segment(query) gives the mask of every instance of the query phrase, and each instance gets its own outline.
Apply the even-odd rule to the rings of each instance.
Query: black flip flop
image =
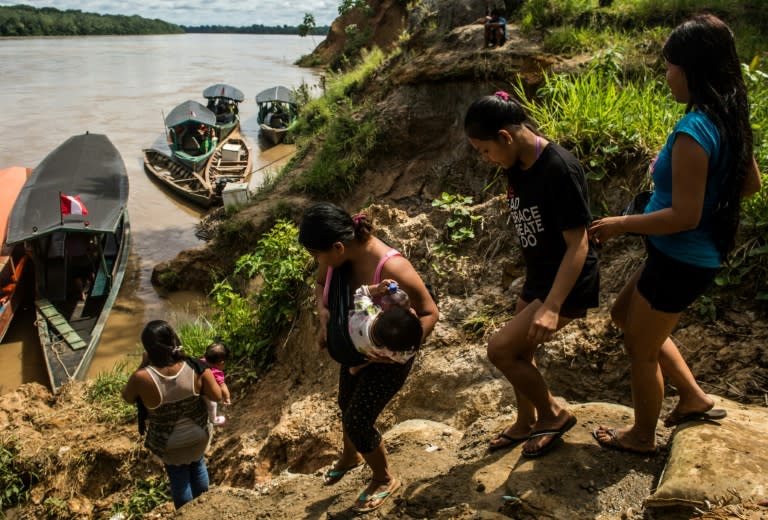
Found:
[[[503,432],[506,430],[502,430],[491,442],[497,441],[502,439],[508,441],[507,443],[493,445],[489,445],[488,450],[490,452],[498,451],[505,449],[510,449],[528,440],[529,438],[528,436],[521,438],[517,439],[510,436]]]
[[[714,408],[704,412],[694,412],[678,416],[671,415],[664,419],[664,425],[667,427],[673,427],[688,422],[700,421],[707,422],[714,422],[723,419],[727,416],[727,411],[723,409],[714,409]]]
[[[560,429],[551,429],[534,432],[529,437],[533,438],[545,436],[552,436],[550,441],[538,450],[531,452],[522,451],[522,455],[527,458],[534,458],[539,457],[547,453],[553,449],[559,439],[577,423],[577,420],[575,416],[571,416],[565,424]]]

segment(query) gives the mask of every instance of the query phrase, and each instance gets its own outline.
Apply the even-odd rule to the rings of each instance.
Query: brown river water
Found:
[[[194,228],[205,213],[177,201],[151,181],[143,170],[141,149],[163,144],[163,117],[176,105],[189,99],[205,103],[202,92],[209,84],[226,83],[239,88],[246,97],[240,107],[241,129],[253,147],[255,158],[252,186],[257,185],[263,174],[273,172],[293,149],[288,144],[270,148],[260,140],[255,95],[265,89],[279,84],[293,89],[305,82],[316,96],[320,72],[292,65],[300,56],[310,53],[320,40],[281,35],[184,35],[41,38],[0,38],[0,107],[6,130],[0,142],[0,166],[36,166],[46,155],[72,135],[88,132],[106,134],[119,150],[126,164],[130,181],[129,210],[133,241],[128,269],[117,300],[105,328],[88,376],[92,377],[122,362],[133,364],[140,348],[139,336],[145,322],[162,318],[174,323],[190,320],[206,308],[205,295],[193,293],[158,294],[150,282],[151,270],[158,263],[175,257],[179,251],[200,245]],[[24,382],[48,383],[34,326],[34,309],[20,309],[0,347],[0,394],[13,390]]]

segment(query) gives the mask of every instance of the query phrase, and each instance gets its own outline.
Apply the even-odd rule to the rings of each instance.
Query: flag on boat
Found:
[[[61,194],[60,196],[61,202],[61,211],[62,215],[88,215],[88,210],[77,194],[73,196]]]

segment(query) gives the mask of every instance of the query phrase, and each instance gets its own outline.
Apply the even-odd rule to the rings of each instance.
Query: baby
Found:
[[[208,346],[206,350],[205,355],[201,360],[209,366],[216,381],[219,385],[222,393],[222,404],[228,405],[231,404],[230,397],[230,393],[226,384],[223,369],[228,356],[228,351],[223,344],[215,342]],[[224,424],[226,420],[225,416],[217,414],[217,407],[218,403],[209,399],[204,397],[208,409],[210,422],[216,425],[220,425]]]
[[[400,289],[394,280],[384,280],[376,285],[363,285],[354,292],[354,309],[349,312],[349,333],[353,343],[359,352],[369,358],[369,362],[350,368],[350,374],[355,375],[371,362],[394,362],[404,364],[415,355],[420,347],[423,333],[420,319],[410,307],[409,299],[406,293]],[[376,305],[375,300],[381,303]]]

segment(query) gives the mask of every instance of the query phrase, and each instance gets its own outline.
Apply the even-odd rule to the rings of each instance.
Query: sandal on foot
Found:
[[[556,445],[558,440],[577,423],[576,417],[571,415],[564,425],[559,428],[539,431],[531,433],[529,438],[531,439],[544,436],[551,436],[551,440],[535,451],[526,451],[523,449],[522,454],[524,457],[531,458],[535,458],[544,455],[553,449]]]
[[[663,423],[667,427],[673,427],[688,422],[698,421],[709,422],[715,422],[724,418],[728,415],[725,409],[712,409],[705,412],[695,412],[684,414],[679,414],[674,410],[665,418]]]
[[[324,475],[324,485],[332,485],[340,481],[348,472],[362,464],[362,461],[346,468],[333,468],[327,471]]]
[[[360,494],[355,505],[351,509],[356,513],[367,513],[375,510],[382,506],[386,499],[399,488],[401,484],[398,479],[393,478],[390,482],[387,490],[369,495],[364,492]]]
[[[506,430],[502,430],[490,443],[488,449],[489,452],[493,452],[499,450],[505,449],[512,448],[528,440],[529,439],[528,435],[522,438],[514,438],[510,436],[505,433]]]
[[[614,429],[606,429],[604,430],[599,429],[592,431],[592,436],[598,443],[602,447],[618,451],[647,456],[653,456],[658,453],[658,449],[654,448],[650,450],[640,450],[623,445],[621,443],[618,437],[617,431]],[[602,440],[597,433],[602,432],[609,436],[609,440]]]

